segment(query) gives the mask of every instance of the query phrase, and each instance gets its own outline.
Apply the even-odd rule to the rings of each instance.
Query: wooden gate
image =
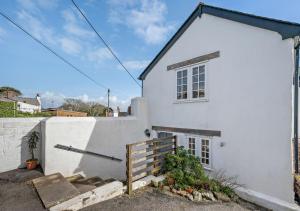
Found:
[[[169,137],[149,140],[126,145],[127,155],[127,160],[126,164],[127,170],[126,175],[127,173],[127,190],[128,194],[132,194],[132,183],[135,181],[152,174],[157,176],[161,171],[165,156],[168,153],[175,153],[177,146],[177,141],[176,136],[171,136]]]

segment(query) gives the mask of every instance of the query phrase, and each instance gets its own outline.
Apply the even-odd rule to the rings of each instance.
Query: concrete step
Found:
[[[59,173],[56,173],[51,175],[40,177],[36,179],[32,180],[33,184],[35,187],[42,202],[47,209],[51,207],[61,203],[75,197],[76,196],[80,195],[80,191],[65,178]]]

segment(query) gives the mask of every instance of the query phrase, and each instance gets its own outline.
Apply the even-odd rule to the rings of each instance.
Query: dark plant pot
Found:
[[[37,166],[37,159],[32,159],[34,160],[31,159],[26,161],[26,165],[28,170],[32,170],[36,168]]]

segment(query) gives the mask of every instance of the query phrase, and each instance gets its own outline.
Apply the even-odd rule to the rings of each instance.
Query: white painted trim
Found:
[[[243,199],[261,206],[275,211],[298,211],[300,210],[300,206],[299,206],[295,203],[290,203],[279,199],[268,195],[248,189],[241,187],[238,188],[234,191]]]

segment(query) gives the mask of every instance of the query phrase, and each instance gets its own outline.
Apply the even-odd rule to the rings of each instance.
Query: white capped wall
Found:
[[[132,116],[124,117],[106,117],[102,118],[88,117],[53,117],[42,122],[42,127],[45,132],[43,149],[43,168],[46,175],[59,172],[66,176],[70,176],[76,174],[81,174],[88,177],[95,176],[99,176],[104,179],[108,178],[125,179],[126,171],[126,144],[146,140],[147,138],[144,133],[145,129],[149,128],[147,116],[147,107],[145,99],[139,98],[134,98],[131,103],[132,109]],[[119,162],[99,157],[58,149],[53,146],[59,144],[106,155],[122,159],[123,161]]]
[[[212,166],[215,171],[223,169],[231,176],[238,176],[239,184],[244,184],[247,189],[260,193],[288,202],[294,202],[291,149],[292,109],[293,50],[293,43],[291,39],[285,40],[277,33],[208,15],[203,13],[201,19],[197,18],[186,31],[168,51],[147,76],[144,82],[144,96],[148,101],[150,125],[200,129],[221,130],[221,137],[213,137],[212,152]],[[176,70],[167,71],[167,66],[179,62],[210,53],[220,50],[220,57],[207,62],[208,102],[192,102],[176,103]],[[221,147],[219,142],[224,142],[225,146]]]

